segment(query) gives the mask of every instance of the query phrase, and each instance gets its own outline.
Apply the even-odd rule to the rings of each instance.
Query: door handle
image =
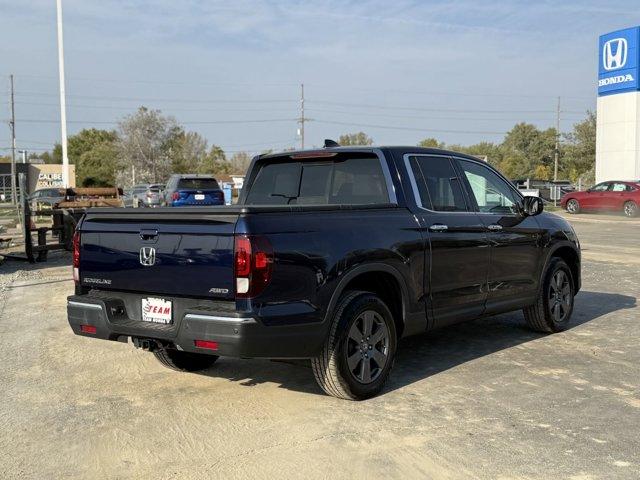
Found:
[[[497,224],[491,224],[486,228],[491,231],[500,231],[504,228],[501,225]]]
[[[429,227],[429,231],[434,232],[443,232],[448,230],[448,226],[443,224],[434,224]]]
[[[158,231],[154,229],[141,229],[139,233],[142,240],[146,241],[155,239],[158,235]]]

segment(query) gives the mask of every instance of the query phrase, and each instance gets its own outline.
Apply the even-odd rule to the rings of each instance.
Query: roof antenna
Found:
[[[324,142],[324,148],[340,147],[340,144],[333,140],[329,139],[325,139]]]

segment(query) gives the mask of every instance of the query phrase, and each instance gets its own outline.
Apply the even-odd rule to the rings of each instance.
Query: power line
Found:
[[[399,114],[376,113],[347,111],[317,108],[306,109],[311,112],[318,112],[351,115],[363,115],[388,118],[399,118],[425,120],[463,120],[486,121],[515,121],[522,120],[515,117],[470,117],[468,116],[448,117],[428,116],[430,117]],[[542,121],[552,119],[556,114],[552,112],[549,112],[549,117],[545,118],[538,118],[534,119],[530,118],[526,118],[527,121]]]
[[[557,95],[549,94],[536,94],[472,92],[425,90],[373,88],[363,88],[359,86],[355,88],[345,88],[341,86],[311,83],[306,85],[319,89],[328,89],[334,91],[349,91],[391,93],[418,95],[451,96],[468,97],[501,98],[555,99]],[[251,87],[259,86],[264,87],[294,87],[300,85],[292,82],[276,82],[270,83],[254,82],[184,82],[137,79],[82,77],[69,77],[68,81],[82,81],[100,83],[133,84],[159,85],[192,86],[196,85],[203,86]],[[28,74],[22,74],[18,77],[49,79],[56,79],[56,76]],[[571,99],[593,100],[594,96],[566,96],[562,98]]]
[[[292,108],[236,108],[232,109],[226,108],[179,108],[172,107],[170,111],[201,112],[292,112]],[[132,107],[121,105],[100,105],[78,104],[67,104],[67,107],[74,108],[102,109],[117,110],[123,110],[130,111]],[[59,104],[51,103],[30,102],[18,101],[17,104],[21,105],[42,106],[59,107]]]
[[[130,97],[108,96],[72,95],[66,95],[70,98],[118,101],[129,102],[163,102],[186,103],[211,103],[232,104],[236,103],[243,104],[263,103],[267,104],[272,103],[297,103],[297,100],[285,99],[267,99],[251,100],[247,99],[241,100],[217,99],[204,99],[200,98],[194,99],[160,98]],[[16,94],[17,96],[28,97],[54,97],[58,95],[47,93],[22,91]]]
[[[296,118],[280,118],[276,119],[259,119],[237,120],[229,120],[193,121],[181,121],[180,124],[191,125],[227,124],[265,123],[278,122],[293,122],[299,120]],[[116,125],[120,123],[116,121],[79,120],[71,120],[66,123],[79,124],[93,124]],[[20,119],[19,122],[30,123],[35,123],[56,124],[60,123],[60,120],[38,119]]]
[[[411,131],[441,133],[473,134],[502,135],[506,134],[508,132],[500,131],[477,131],[455,130],[446,130],[438,129],[420,128],[397,126],[383,125],[360,123],[342,122],[318,119],[314,122],[320,123],[338,125],[357,127],[375,128],[386,129]]]
[[[419,111],[434,112],[469,113],[494,113],[505,114],[509,113],[528,114],[550,113],[554,113],[554,110],[488,110],[466,109],[427,108],[423,107],[395,106],[382,105],[364,104],[344,103],[328,101],[311,100],[311,103],[342,107],[370,108],[374,109],[393,110]],[[583,112],[568,111],[565,113],[581,113]]]

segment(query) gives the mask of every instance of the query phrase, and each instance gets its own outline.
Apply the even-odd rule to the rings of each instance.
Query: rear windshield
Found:
[[[214,178],[183,178],[178,180],[177,189],[183,189],[206,190],[218,190],[219,186],[217,182]]]
[[[289,159],[261,166],[251,186],[245,203],[253,205],[307,205],[340,204],[344,205],[385,204],[389,203],[389,197],[383,173],[379,159],[374,156],[342,155],[318,161],[312,159],[302,160]]]

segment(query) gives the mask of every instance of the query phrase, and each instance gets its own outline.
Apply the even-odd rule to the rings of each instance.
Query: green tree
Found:
[[[596,116],[594,112],[588,111],[586,119],[574,125],[572,132],[564,135],[565,142],[564,151],[564,155],[561,164],[561,171],[564,177],[576,182],[581,176],[584,184],[594,183],[596,143]]]
[[[121,168],[118,158],[118,150],[115,142],[105,142],[83,153],[76,164],[76,178],[77,184],[85,187],[94,186],[100,187],[105,186],[115,186],[117,173]]]
[[[429,137],[431,138],[426,138],[420,141],[417,146],[427,148],[433,148],[444,149],[445,147],[445,143],[441,142],[434,138]]]
[[[180,127],[176,127],[172,133],[165,148],[171,161],[171,169],[172,173],[193,173],[199,171],[207,156],[207,141],[199,134],[195,132],[186,132]]]
[[[374,143],[373,139],[363,132],[359,132],[355,133],[344,134],[339,137],[338,142],[341,146],[357,146],[361,145],[366,146],[371,145]]]
[[[115,174],[119,167],[118,155],[115,147],[118,137],[116,131],[91,128],[82,130],[76,134],[69,136],[67,141],[69,162],[76,165],[76,184],[83,186],[88,184],[99,186],[114,186]],[[62,164],[62,144],[56,143],[51,153],[45,151],[40,157],[45,163]]]
[[[216,145],[212,145],[209,151],[199,166],[198,173],[219,174],[227,174],[232,173],[232,168],[231,164],[227,159],[225,153],[222,148]]]
[[[506,175],[513,178],[533,177],[536,167],[540,165],[553,168],[556,137],[556,131],[553,127],[542,131],[533,125],[522,122],[515,125],[507,134],[501,145],[503,157],[499,165]]]

